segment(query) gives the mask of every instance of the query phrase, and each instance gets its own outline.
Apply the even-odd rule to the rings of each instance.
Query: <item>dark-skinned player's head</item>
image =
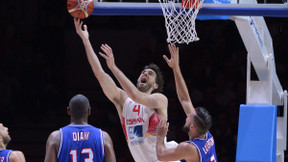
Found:
[[[69,103],[70,113],[71,117],[77,120],[79,119],[86,118],[87,118],[89,114],[88,115],[90,108],[91,110],[90,104],[88,98],[81,94],[77,94],[71,99]]]

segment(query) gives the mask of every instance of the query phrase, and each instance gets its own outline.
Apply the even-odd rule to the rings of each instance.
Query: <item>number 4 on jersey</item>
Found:
[[[141,105],[135,105],[132,111],[135,112],[139,113],[138,114],[139,117]]]

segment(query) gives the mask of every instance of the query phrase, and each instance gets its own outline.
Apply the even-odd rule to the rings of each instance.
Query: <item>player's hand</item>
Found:
[[[161,118],[159,123],[158,124],[157,129],[156,133],[157,131],[157,136],[163,138],[167,135],[169,124],[170,123],[166,121],[166,119]]]
[[[168,45],[168,46],[170,53],[171,57],[169,60],[168,57],[165,55],[163,55],[163,57],[170,68],[174,69],[175,68],[179,65],[179,48],[175,46],[176,45],[172,43]]]
[[[87,29],[88,29],[87,25],[84,25],[83,24],[83,21],[79,20],[81,19],[74,18],[74,23],[76,31],[77,34],[83,39],[87,39],[89,38],[89,34]],[[82,28],[82,24],[83,26],[83,30]]]
[[[108,68],[110,69],[115,66],[115,65],[114,57],[112,49],[109,45],[105,44],[102,44],[100,48],[101,48],[101,50],[105,53],[99,52],[99,54],[104,58],[105,58]]]

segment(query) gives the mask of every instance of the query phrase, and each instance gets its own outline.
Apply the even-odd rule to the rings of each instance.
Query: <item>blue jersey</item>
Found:
[[[104,145],[103,134],[102,130],[97,128],[90,125],[69,125],[62,128],[60,128],[60,134],[61,136],[60,141],[57,158],[59,162],[103,162],[104,160]]]
[[[214,144],[214,139],[210,132],[208,130],[206,134],[206,139],[202,139],[196,138],[191,141],[185,141],[192,144],[197,148],[199,154],[200,162],[218,162],[216,154],[215,143]],[[181,162],[185,162],[185,160],[181,160]]]
[[[12,151],[12,150],[3,149],[1,150],[0,151],[0,162],[9,162],[9,157]]]

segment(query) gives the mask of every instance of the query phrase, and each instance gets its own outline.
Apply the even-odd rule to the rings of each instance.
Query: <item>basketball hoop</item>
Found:
[[[197,33],[195,27],[195,20],[204,0],[182,0],[181,5],[177,6],[176,5],[180,3],[174,2],[178,0],[159,0],[160,5],[162,9],[165,20],[165,24],[167,32],[168,37],[167,40],[168,43],[180,43],[180,44],[184,43],[188,44],[191,42],[198,41]]]

